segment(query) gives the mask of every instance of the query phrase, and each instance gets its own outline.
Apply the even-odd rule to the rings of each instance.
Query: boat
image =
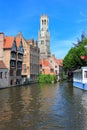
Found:
[[[87,67],[81,67],[81,69],[78,69],[73,72],[73,86],[84,90],[87,90]]]

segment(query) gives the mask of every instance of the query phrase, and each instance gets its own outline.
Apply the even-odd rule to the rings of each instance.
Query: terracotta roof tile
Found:
[[[48,59],[43,59],[41,60],[40,61],[40,65],[44,66],[45,67],[53,68],[51,64],[50,64]]]
[[[4,39],[5,43],[4,41],[4,47],[5,49],[10,48],[11,48],[14,41],[14,36],[5,36],[5,41]],[[21,39],[20,37],[16,37],[16,43],[17,47],[19,47]]]
[[[0,69],[4,69],[7,68],[2,60],[0,62]]]
[[[4,48],[7,49],[7,48],[11,48],[14,40],[14,37],[12,36],[13,37],[5,36]]]
[[[62,59],[55,59],[57,64],[60,66],[62,66],[62,61],[63,63]]]
[[[49,66],[49,61],[46,59],[42,59],[41,61],[40,59],[40,64],[42,64],[44,66]]]

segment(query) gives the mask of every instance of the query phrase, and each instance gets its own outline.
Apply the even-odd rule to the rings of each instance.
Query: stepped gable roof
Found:
[[[18,48],[20,45],[21,38],[20,37],[16,37],[16,44]]]
[[[10,48],[11,48],[14,41],[14,37],[12,36],[5,36],[4,43],[4,47],[5,49]]]
[[[64,66],[62,65],[63,61],[62,59],[58,59],[54,56],[56,55],[52,55],[49,59],[50,59],[50,58],[54,60],[55,64],[56,62],[58,66]]]
[[[1,59],[0,61],[0,69],[7,69],[7,68],[3,61]]]
[[[5,49],[10,48],[12,48],[12,45],[14,41],[15,38],[17,47],[19,47],[21,39],[20,37],[16,37],[16,38],[13,36],[5,36],[5,41],[4,39],[5,43],[4,41],[4,47]]]
[[[63,60],[61,59],[57,59],[54,55],[49,58],[50,60],[50,58],[54,60],[55,64],[56,62],[58,66],[62,66],[62,64]]]

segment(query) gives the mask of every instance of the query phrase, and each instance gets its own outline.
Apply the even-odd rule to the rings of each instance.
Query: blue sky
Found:
[[[51,39],[50,38],[51,52],[58,58],[64,58],[66,54],[67,54],[69,50],[73,45],[72,43],[76,43],[78,37],[79,39],[83,31],[84,32],[87,34],[87,0],[7,0],[0,0],[0,32],[4,32],[6,36],[7,35],[12,35],[16,36],[19,31],[22,32],[23,36],[28,39],[35,38],[33,39],[38,40],[38,34],[40,27],[40,16],[43,14],[47,14],[49,17],[49,28]]]

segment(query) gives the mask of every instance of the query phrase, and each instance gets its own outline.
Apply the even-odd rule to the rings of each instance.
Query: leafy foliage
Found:
[[[54,84],[57,80],[56,75],[54,75],[46,74],[48,75],[44,74],[39,74],[38,81],[40,83],[50,83],[54,82]]]
[[[87,51],[84,47],[86,44],[87,46],[87,38],[84,38],[84,41],[83,38],[81,42],[80,40],[80,45],[79,43],[77,47],[72,47],[69,51],[67,55],[65,57],[63,61],[63,63],[64,71],[67,72],[69,70],[74,70],[79,68],[83,66],[86,66],[87,60],[83,60],[82,61],[81,56],[86,56],[87,55]]]

